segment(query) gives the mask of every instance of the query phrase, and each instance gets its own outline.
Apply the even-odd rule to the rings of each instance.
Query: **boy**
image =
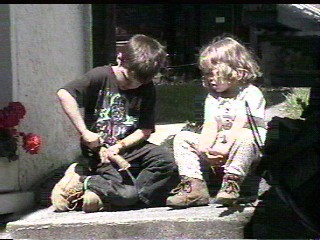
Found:
[[[81,136],[81,147],[83,155],[90,160],[87,169],[76,163],[72,164],[67,170],[64,177],[57,183],[52,192],[51,199],[56,211],[67,211],[81,207],[84,212],[93,212],[107,210],[111,207],[125,207],[134,205],[140,202],[146,206],[158,206],[165,205],[165,200],[174,183],[178,178],[177,168],[170,154],[162,148],[146,141],[154,130],[155,124],[154,120],[155,114],[155,89],[152,80],[164,65],[167,54],[163,46],[154,39],[140,34],[132,37],[120,51],[117,57],[118,65],[97,67],[86,73],[81,79],[70,82],[60,89],[57,94],[63,109]],[[120,155],[130,162],[132,174],[125,171],[118,171],[119,167],[113,161],[112,156]],[[83,106],[85,110],[84,118],[80,115],[79,106]]]

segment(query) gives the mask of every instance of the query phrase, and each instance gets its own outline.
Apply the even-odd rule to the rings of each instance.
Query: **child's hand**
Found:
[[[205,146],[198,146],[196,149],[199,154],[203,154],[208,152],[209,151],[209,147]]]
[[[227,144],[222,144],[216,143],[213,147],[208,149],[208,153],[206,153],[207,161],[213,166],[217,166],[222,167],[225,163],[227,159],[229,148],[225,145]]]
[[[82,135],[82,142],[91,149],[94,149],[98,147],[103,143],[103,139],[101,138],[99,134],[89,131],[91,130],[86,130]]]
[[[220,155],[211,155],[210,153],[206,153],[206,158],[208,162],[209,162],[211,166],[218,166],[220,167],[224,165],[226,161],[226,158],[224,156]]]
[[[209,149],[209,154],[211,155],[218,156],[220,155],[224,157],[227,157],[229,153],[229,146],[226,144],[218,143],[213,146],[213,147]]]
[[[209,149],[209,147],[208,146],[196,145],[191,145],[190,148],[191,146],[191,151],[197,153],[198,155],[202,155],[206,153],[208,153]]]
[[[108,150],[109,149],[105,147],[101,147],[99,151],[99,155],[102,163],[110,163],[109,156],[110,154],[114,154]]]
[[[120,148],[118,144],[116,144],[114,145],[109,147],[108,150],[110,152],[114,154],[119,154],[120,150]]]

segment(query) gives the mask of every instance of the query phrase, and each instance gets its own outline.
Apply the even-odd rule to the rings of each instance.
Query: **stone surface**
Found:
[[[149,239],[160,238],[192,238],[235,239],[244,238],[244,231],[245,225],[249,222],[255,207],[243,207],[239,206],[233,208],[219,207],[216,205],[212,204],[208,206],[197,207],[180,210],[173,210],[167,207],[153,208],[125,211],[92,213],[88,214],[81,212],[55,213],[51,207],[37,211],[28,215],[17,221],[8,223],[7,228],[11,235],[15,239],[23,238],[42,239],[94,239],[127,238],[138,239],[145,238]]]
[[[177,134],[182,128],[186,123],[177,123],[173,124],[166,124],[156,125],[155,130],[155,132],[150,136],[151,137],[147,140],[157,145],[160,145],[168,136]]]

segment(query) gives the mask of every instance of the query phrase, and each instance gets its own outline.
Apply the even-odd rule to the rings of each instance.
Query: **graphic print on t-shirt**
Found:
[[[129,102],[127,98],[119,93],[115,93],[108,91],[104,94],[102,106],[96,113],[98,118],[95,127],[95,131],[104,139],[104,143],[110,146],[115,144],[118,140],[122,139],[133,132],[136,129],[139,115],[139,111],[141,103],[142,102],[135,98]]]

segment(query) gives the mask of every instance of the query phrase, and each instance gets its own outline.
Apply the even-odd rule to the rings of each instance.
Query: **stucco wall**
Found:
[[[87,71],[91,66],[91,13],[89,4],[10,4],[12,59],[13,87],[13,100],[22,102],[27,110],[27,114],[23,120],[20,129],[27,133],[31,132],[41,135],[43,139],[43,147],[41,153],[36,155],[29,155],[20,148],[19,172],[20,184],[23,191],[27,189],[41,179],[48,173],[66,162],[71,162],[79,152],[78,136],[70,122],[63,113],[55,95],[56,90],[64,84]]]
[[[0,42],[0,54],[1,58],[0,65],[0,81],[1,85],[0,90],[0,109],[6,106],[8,100],[12,100],[12,86],[11,81],[12,77],[11,68],[11,47],[10,40],[10,23],[9,4],[0,4]]]

